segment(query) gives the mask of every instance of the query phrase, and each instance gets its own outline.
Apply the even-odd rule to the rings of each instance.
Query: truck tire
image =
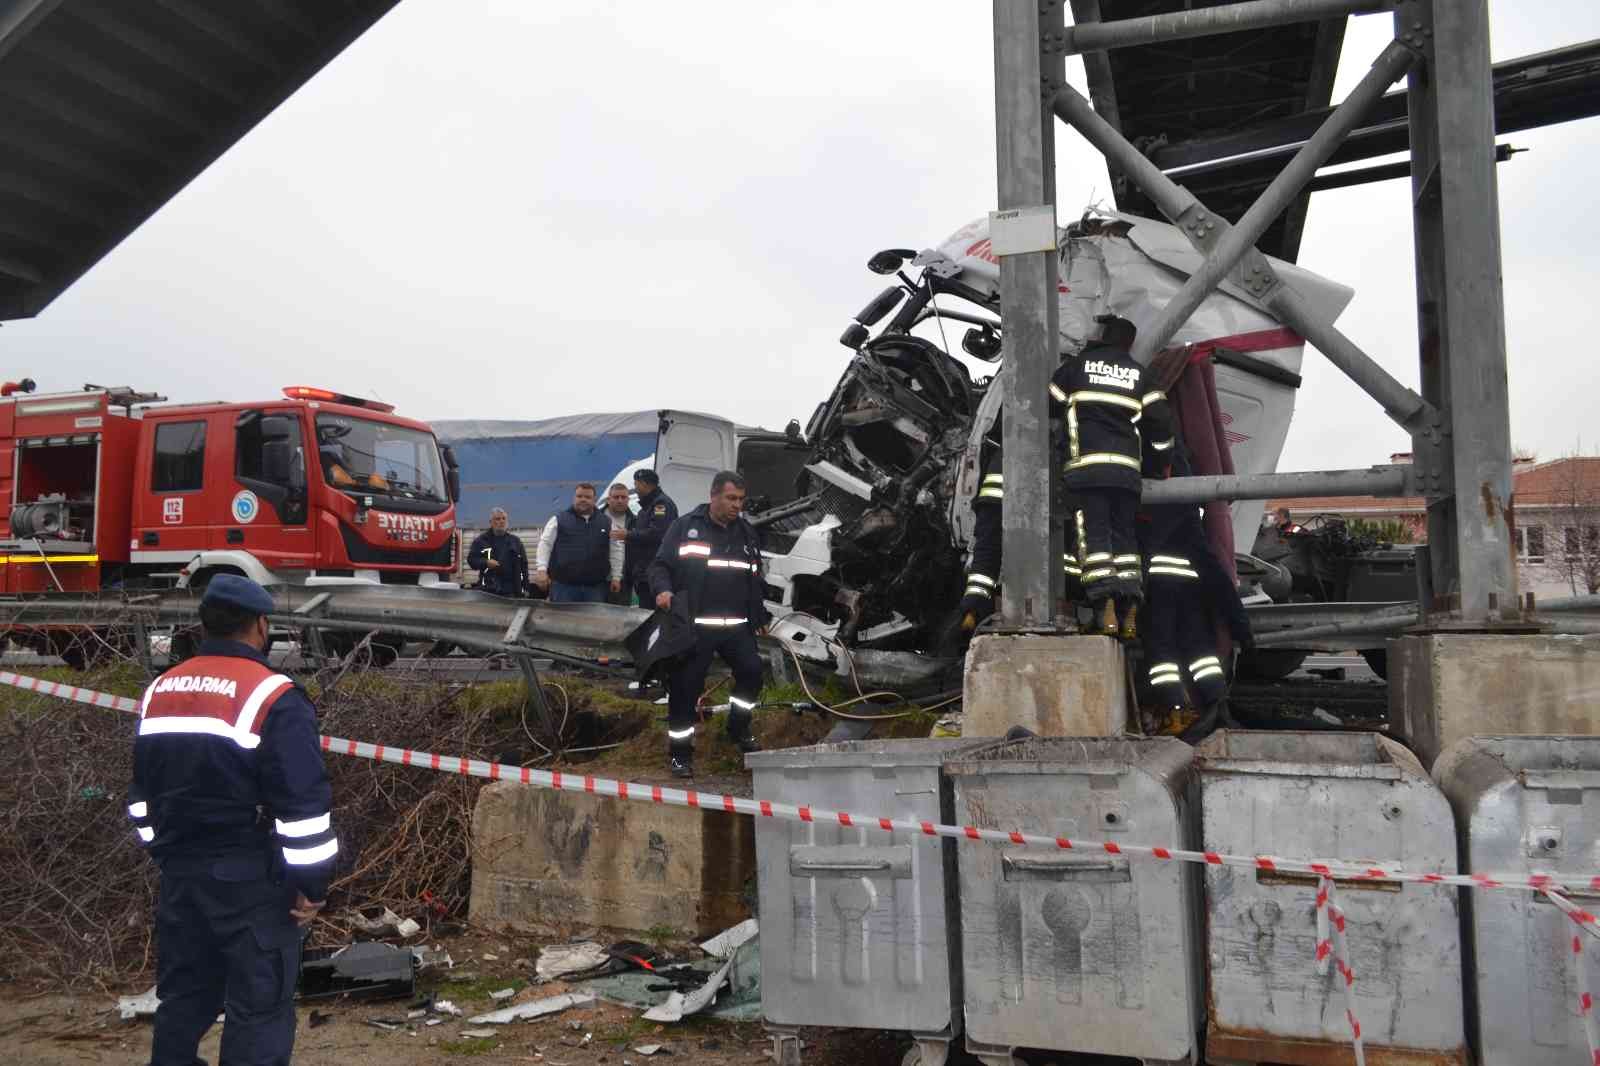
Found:
[[[1239,676],[1244,679],[1263,681],[1275,681],[1284,679],[1297,670],[1309,653],[1292,649],[1257,649],[1240,654],[1237,668]]]

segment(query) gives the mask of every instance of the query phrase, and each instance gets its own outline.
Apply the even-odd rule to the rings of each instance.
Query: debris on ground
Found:
[[[475,1016],[468,1019],[469,1024],[503,1024],[540,1017],[566,1010],[573,1007],[590,1005],[596,1002],[597,997],[590,993],[567,993],[516,1005],[492,1012]]]
[[[441,966],[446,969],[453,969],[453,960],[447,950],[436,945],[432,947],[417,946],[410,949],[417,962],[418,971],[424,971]]]
[[[376,942],[360,942],[337,950],[313,949],[306,951],[300,972],[299,999],[304,1000],[349,996],[375,999],[410,997],[414,994],[417,959],[411,950]]]
[[[511,998],[516,993],[516,989],[512,987],[501,989],[489,993],[489,997],[493,1000],[498,1002],[502,1002]]]
[[[720,959],[726,959],[735,951],[758,935],[759,928],[757,920],[753,918],[737,924],[698,946],[707,954]]]
[[[659,1053],[667,1055],[672,1054],[663,1044],[651,1044],[649,1045],[643,1045],[633,1048],[634,1052],[646,1057],[653,1056]]]
[[[404,939],[414,936],[422,930],[420,924],[409,918],[403,919],[386,906],[378,918],[369,918],[356,911],[349,912],[344,917],[356,930],[375,936],[384,936],[392,933]]]
[[[486,1029],[467,1029],[461,1031],[459,1035],[463,1038],[475,1039],[495,1037],[500,1035],[497,1031]]]
[[[611,957],[604,946],[592,941],[571,944],[547,946],[540,951],[535,967],[537,978],[541,983],[591,970],[605,965]]]
[[[459,1018],[464,1012],[451,1001],[442,999],[436,1001],[433,1005],[433,1010],[438,1013]]]
[[[119,998],[117,1008],[121,1019],[126,1021],[141,1017],[154,1015],[159,1006],[156,986],[152,986],[149,990],[139,996],[124,996]]]

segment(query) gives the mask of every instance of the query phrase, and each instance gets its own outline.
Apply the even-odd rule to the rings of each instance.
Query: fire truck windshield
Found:
[[[432,434],[396,425],[337,414],[319,414],[316,419],[318,452],[325,482],[343,491],[366,494],[377,494],[442,503],[447,501],[447,492],[440,462],[438,446]]]

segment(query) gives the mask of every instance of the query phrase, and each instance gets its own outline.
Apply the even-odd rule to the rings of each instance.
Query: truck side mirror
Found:
[[[451,466],[446,472],[446,481],[451,503],[459,503],[461,496],[461,481],[459,468]]]
[[[262,479],[273,483],[287,486],[291,484],[291,479],[293,460],[293,449],[287,439],[266,441],[261,448],[261,463]]]

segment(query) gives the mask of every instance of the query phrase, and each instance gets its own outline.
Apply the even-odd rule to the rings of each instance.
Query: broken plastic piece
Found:
[[[610,957],[605,947],[594,941],[573,944],[548,946],[540,951],[535,968],[538,979],[542,982],[548,981],[589,970],[604,965]]]
[[[594,995],[586,993],[574,993],[555,996],[513,1006],[467,1019],[470,1024],[502,1024],[545,1016],[574,1007],[593,1004],[597,999]]]
[[[725,959],[732,955],[737,949],[757,936],[759,928],[757,919],[750,918],[726,930],[700,945],[701,949],[713,957]]]
[[[122,1020],[132,1020],[138,1017],[154,1015],[159,1006],[159,1000],[156,987],[152,986],[147,992],[137,996],[129,996],[119,997],[118,1006],[119,1015]]]
[[[490,999],[497,1001],[504,1001],[511,998],[516,992],[515,988],[508,987],[490,993]]]
[[[362,942],[331,952],[313,950],[307,952],[300,973],[299,998],[309,1000],[348,995],[365,998],[413,997],[417,962],[412,950],[374,942]]]
[[[495,1037],[499,1035],[497,1031],[486,1029],[468,1029],[461,1031],[460,1036],[464,1038],[471,1038],[473,1039]]]

